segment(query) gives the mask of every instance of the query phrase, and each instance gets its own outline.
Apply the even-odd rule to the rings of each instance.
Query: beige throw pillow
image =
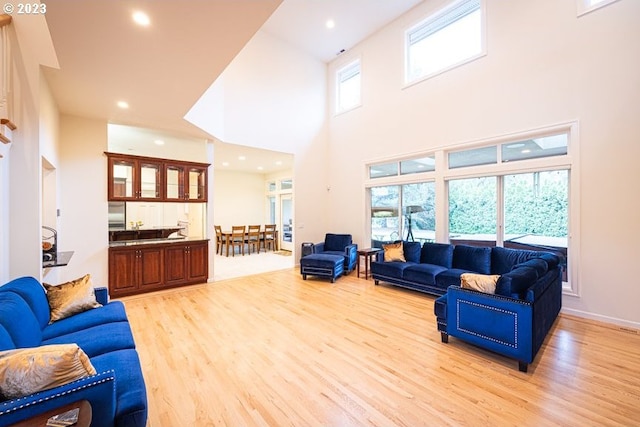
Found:
[[[461,276],[461,287],[466,289],[470,289],[485,293],[491,294],[495,294],[496,284],[500,276],[498,275],[487,275],[472,273],[463,273]]]
[[[57,387],[88,376],[96,374],[96,370],[92,365],[87,355],[75,344],[62,344],[60,345],[50,345],[33,348],[24,348],[0,352],[0,391],[6,398],[11,399],[28,395],[41,391]]]
[[[81,278],[58,285],[44,284],[51,312],[50,317],[50,324],[56,321],[87,310],[102,306],[96,300],[95,293],[89,273]]]
[[[403,246],[401,241],[397,243],[383,245],[384,255],[384,262],[397,261],[406,262],[403,251]]]

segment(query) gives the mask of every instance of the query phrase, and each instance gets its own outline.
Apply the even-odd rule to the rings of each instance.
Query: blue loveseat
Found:
[[[378,253],[378,259],[370,265],[376,285],[383,281],[404,287],[440,296],[435,302],[434,307],[438,327],[443,342],[448,342],[448,337],[453,336],[478,346],[518,360],[520,370],[526,373],[528,364],[532,362],[560,311],[562,303],[562,273],[560,257],[554,253],[496,247],[479,247],[434,243],[403,242],[403,250],[406,261],[384,262],[384,252]],[[462,288],[460,278],[463,273],[476,273],[484,275],[498,275],[494,294]]]
[[[147,419],[147,401],[145,384],[138,355],[124,306],[120,301],[109,302],[106,288],[96,288],[96,300],[103,305],[49,324],[50,310],[44,287],[33,277],[21,277],[0,287],[0,350],[37,347],[50,344],[63,344],[76,343],[87,355],[97,374],[54,388],[23,397],[0,402],[0,426],[7,426],[78,401],[87,400],[92,408],[92,427],[145,427]]]

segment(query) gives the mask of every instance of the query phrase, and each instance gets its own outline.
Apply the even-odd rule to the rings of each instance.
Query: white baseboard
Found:
[[[640,334],[640,322],[633,322],[621,319],[591,313],[579,310],[563,307],[560,312],[562,313],[596,321],[616,326],[629,332]]]

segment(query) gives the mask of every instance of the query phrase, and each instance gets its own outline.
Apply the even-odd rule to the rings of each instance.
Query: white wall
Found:
[[[295,231],[296,242],[315,241],[326,233],[326,211],[321,208],[327,204],[327,184],[326,73],[326,65],[294,47],[260,30],[214,83],[188,115],[188,119],[224,142],[290,153],[294,155],[295,188],[303,188],[302,192],[294,191],[294,218],[306,218],[301,222],[306,227]],[[215,221],[225,226],[228,216],[217,211],[224,208],[217,191],[225,185],[216,182]],[[217,182],[219,172],[215,171]]]
[[[354,230],[357,242],[363,243],[366,217],[363,184],[365,163],[374,159],[427,151],[433,148],[488,138],[578,119],[580,128],[580,223],[579,298],[564,297],[564,310],[609,321],[640,326],[640,313],[637,309],[640,288],[633,283],[636,239],[640,236],[640,224],[637,220],[640,194],[636,189],[640,176],[637,160],[640,154],[637,136],[640,132],[640,51],[631,40],[640,40],[640,2],[623,0],[577,19],[575,1],[542,0],[534,2],[512,2],[488,0],[486,4],[488,29],[488,56],[410,87],[402,89],[403,31],[426,16],[438,2],[426,1],[336,60],[330,67],[330,77],[339,64],[356,56],[362,57],[363,107],[330,119],[329,157],[331,161],[331,197],[327,212],[341,212],[341,216],[330,214],[330,227]]]
[[[59,220],[60,227],[58,231],[60,250],[75,252],[68,266],[60,267],[60,281],[71,280],[82,276],[87,273],[91,274],[94,286],[108,286],[108,244],[107,191],[107,162],[104,152],[107,148],[107,125],[106,121],[62,115],[60,119],[60,159],[59,182],[60,191],[59,203],[61,212]]]
[[[213,229],[213,225],[220,225],[224,231],[230,231],[233,225],[250,225],[264,224],[267,212],[265,202],[265,178],[263,174],[256,174],[215,170],[214,181],[214,198],[213,202],[214,210],[213,217],[215,223],[208,228]]]

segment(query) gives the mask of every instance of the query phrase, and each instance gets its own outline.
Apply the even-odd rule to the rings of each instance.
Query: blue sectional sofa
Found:
[[[560,311],[562,303],[562,277],[561,258],[554,253],[496,247],[479,247],[433,243],[403,242],[403,249],[406,261],[384,262],[384,252],[378,253],[378,259],[371,264],[372,275],[377,285],[380,281],[440,296],[433,304],[438,328],[444,343],[451,336],[517,360],[521,371],[525,372],[537,353]],[[461,276],[465,273],[499,276],[495,284],[495,293],[487,293],[461,287]]]
[[[21,348],[39,347],[44,345],[76,343],[87,355],[97,374],[54,388],[23,397],[0,402],[0,426],[8,426],[78,401],[87,400],[92,408],[92,427],[145,427],[147,419],[147,401],[145,384],[137,351],[124,306],[120,301],[108,302],[107,288],[96,288],[96,300],[103,305],[49,324],[50,310],[45,289],[34,277],[21,277],[0,287],[0,351]]]

